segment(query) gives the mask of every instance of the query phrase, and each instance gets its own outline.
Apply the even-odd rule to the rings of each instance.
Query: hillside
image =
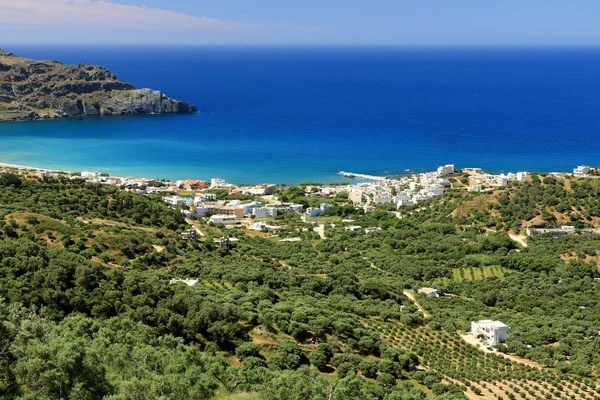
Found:
[[[246,225],[224,226],[210,224],[205,217],[189,217],[202,234],[197,241],[182,240],[181,234],[190,227],[180,211],[168,205],[157,195],[141,196],[113,186],[87,182],[66,174],[58,178],[38,177],[36,172],[22,171],[20,176],[0,173],[0,398],[5,399],[191,399],[332,400],[361,399],[370,400],[561,399],[592,400],[600,397],[598,365],[600,361],[600,305],[598,295],[600,235],[574,234],[556,238],[542,235],[527,239],[527,248],[511,240],[506,231],[515,216],[546,208],[545,194],[564,186],[554,207],[567,203],[596,215],[592,179],[529,181],[490,193],[453,192],[397,216],[382,209],[368,214],[349,205],[344,196],[327,199],[335,205],[326,215],[306,221],[293,211],[268,222],[280,226],[277,232],[249,231]],[[465,333],[470,330],[470,320],[497,319],[512,327],[506,343],[490,350]],[[321,201],[298,188],[279,188],[278,196],[299,203]],[[496,206],[507,192],[515,212]],[[381,230],[348,231],[343,219],[357,225]],[[198,279],[197,287],[171,283],[171,279]],[[429,297],[418,291],[425,286],[438,289],[440,297]],[[239,239],[224,249],[218,240],[225,235]],[[311,224],[317,220],[323,222],[319,231]]]
[[[196,106],[170,98],[159,91],[148,89],[135,89],[131,84],[121,81],[113,74],[103,67],[89,64],[68,65],[55,61],[39,61],[23,58],[0,49],[0,122],[31,120],[97,115],[121,115],[161,113],[189,113],[197,111]]]
[[[527,227],[534,225],[540,227],[555,228],[565,225],[572,225],[578,228],[600,228],[600,180],[595,178],[577,178],[565,175],[558,177],[533,174],[530,180],[522,182],[512,182],[506,187],[479,193],[471,193],[464,190],[455,190],[437,201],[432,202],[430,207],[421,209],[417,212],[410,208],[406,212],[423,221],[449,222],[465,228],[477,227],[483,229],[511,230],[515,232],[524,232]]]

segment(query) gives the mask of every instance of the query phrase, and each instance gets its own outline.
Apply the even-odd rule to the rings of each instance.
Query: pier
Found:
[[[356,173],[341,171],[337,173],[343,177],[352,178],[356,178],[370,180],[374,180],[379,181],[386,180],[387,178],[383,176],[379,176],[371,175]]]

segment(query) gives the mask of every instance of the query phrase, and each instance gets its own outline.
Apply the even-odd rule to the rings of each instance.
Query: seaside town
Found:
[[[44,178],[68,176],[72,179],[82,179],[86,182],[113,185],[139,195],[163,194],[163,201],[181,209],[186,218],[206,218],[209,224],[235,225],[244,224],[251,230],[274,231],[280,227],[260,221],[293,212],[301,215],[303,219],[318,217],[331,209],[333,205],[323,201],[317,208],[281,201],[277,193],[281,185],[267,183],[249,186],[235,185],[215,176],[209,181],[192,179],[172,181],[142,178],[112,176],[96,171],[84,171],[80,173],[69,173],[4,164],[1,168],[5,170],[21,170]],[[524,171],[496,174],[486,173],[482,168],[472,167],[457,169],[452,163],[438,167],[435,171],[395,177],[378,176],[340,171],[338,175],[351,179],[357,179],[356,183],[347,182],[328,184],[313,182],[301,184],[308,196],[324,199],[345,195],[356,208],[362,208],[365,212],[372,212],[383,206],[388,210],[400,210],[443,195],[450,189],[466,190],[470,192],[483,192],[505,187],[512,181],[525,181],[531,173]],[[575,167],[571,175],[577,177],[594,177],[598,175],[599,169],[584,165]],[[219,200],[217,192],[229,195],[245,195],[253,200]],[[560,235],[568,233],[572,227],[562,227],[545,233]],[[351,225],[352,221],[346,221],[346,230],[357,231],[364,228]],[[532,226],[527,232],[529,236],[541,233],[540,229]],[[561,176],[570,174],[555,172],[547,175]]]

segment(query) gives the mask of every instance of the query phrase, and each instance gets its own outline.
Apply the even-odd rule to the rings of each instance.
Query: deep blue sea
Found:
[[[41,47],[8,46],[4,49],[35,59],[53,59],[68,63],[90,62],[106,66],[120,78],[139,87],[152,87],[176,98],[196,104],[201,111],[194,115],[175,115],[91,118],[0,125],[0,161],[66,170],[98,170],[114,174],[168,178],[207,178],[218,176],[233,182],[262,182],[339,181],[337,170],[376,174],[431,170],[441,164],[453,163],[460,167],[478,166],[493,171],[567,171],[579,164],[600,164],[600,48],[440,49],[433,48],[171,47]]]

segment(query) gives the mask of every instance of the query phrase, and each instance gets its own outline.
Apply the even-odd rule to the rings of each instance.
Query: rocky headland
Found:
[[[104,67],[88,64],[68,65],[55,61],[39,61],[23,58],[0,49],[0,122],[33,120],[98,115],[123,115],[177,113],[192,113],[198,111],[194,105],[170,98],[159,91],[148,89],[135,89],[133,85],[122,81]]]

